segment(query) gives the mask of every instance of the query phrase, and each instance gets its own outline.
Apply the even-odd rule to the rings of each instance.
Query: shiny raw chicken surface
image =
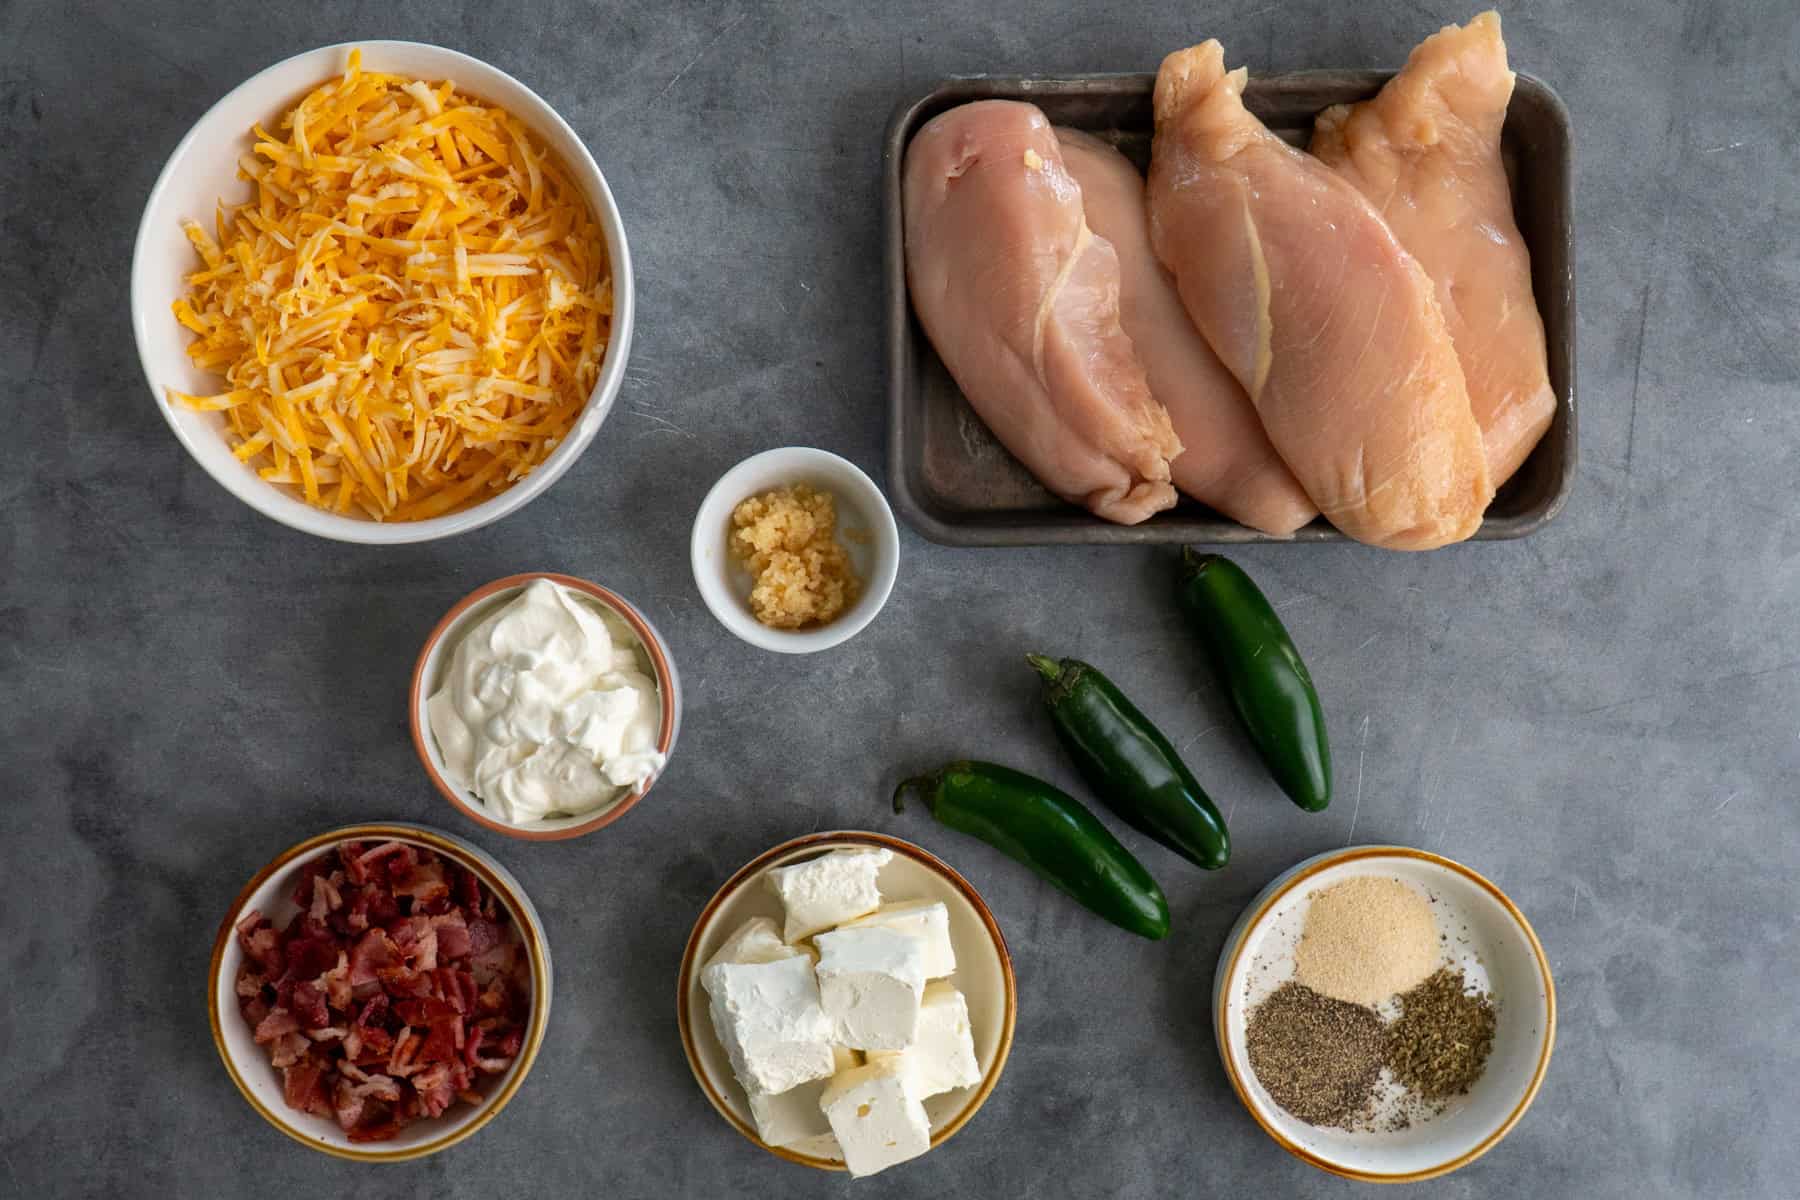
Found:
[[[1116,147],[1088,133],[1058,127],[1064,162],[1080,187],[1088,226],[1112,244],[1121,262],[1121,323],[1144,364],[1153,396],[1162,403],[1185,450],[1170,465],[1177,489],[1246,525],[1274,535],[1288,535],[1317,516],[1317,510],[1272,446],[1244,390],[1193,326],[1170,277],[1151,250],[1142,176]]]
[[[1008,101],[980,101],[942,113],[917,132],[906,153],[903,205],[908,283],[915,310],[934,346],[975,410],[1004,445],[1050,490],[1112,521],[1133,525],[1177,502],[1168,461],[1182,451],[1167,414],[1151,395],[1143,367],[1120,323],[1120,267],[1112,246],[1088,229],[1079,188],[1066,169],[1053,130],[1036,106]]]
[[[1516,471],[1549,427],[1557,404],[1548,378],[1544,327],[1533,294],[1528,250],[1515,223],[1509,186],[1501,155],[1501,133],[1514,84],[1497,13],[1489,11],[1462,27],[1448,26],[1416,47],[1404,68],[1370,102],[1329,108],[1318,117],[1311,150],[1357,187],[1383,215],[1395,235],[1431,277],[1463,370],[1473,410],[1482,428],[1491,480],[1498,486]]]
[[[1431,281],[1360,193],[1331,169],[1279,141],[1241,102],[1245,71],[1225,72],[1220,43],[1211,41],[1166,57],[1158,73],[1154,101],[1156,130],[1148,188],[1153,247],[1175,276],[1189,314],[1249,393],[1274,445],[1328,520],[1357,540],[1394,549],[1425,550],[1466,538],[1475,531],[1492,496],[1480,432]]]

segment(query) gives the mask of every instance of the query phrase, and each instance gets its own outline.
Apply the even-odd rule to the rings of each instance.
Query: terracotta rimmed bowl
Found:
[[[534,580],[546,579],[575,590],[620,617],[631,628],[647,654],[663,708],[657,747],[667,760],[672,754],[680,726],[681,705],[679,675],[660,634],[645,616],[622,596],[598,584],[566,575],[544,572],[529,572],[498,579],[468,594],[449,610],[427,638],[416,664],[409,695],[409,720],[415,749],[428,776],[447,801],[467,818],[490,829],[524,840],[546,841],[572,838],[599,830],[620,818],[647,794],[659,775],[600,811],[521,824],[510,823],[493,814],[473,792],[452,782],[445,773],[442,756],[431,732],[426,705],[463,634]]]
[[[147,199],[135,241],[130,286],[132,326],[142,368],[157,409],[188,453],[215,481],[248,506],[290,528],[338,541],[389,545],[427,541],[463,534],[513,513],[544,492],[574,464],[592,442],[623,385],[635,319],[633,269],[622,217],[606,180],[582,140],[549,103],[522,82],[489,63],[448,48],[410,41],[370,40],[311,49],[263,69],[218,100],[176,145]],[[237,176],[239,157],[251,152],[250,127],[258,121],[269,127],[304,95],[342,71],[352,48],[361,48],[365,70],[456,83],[458,90],[499,106],[523,123],[555,153],[583,195],[606,239],[614,306],[609,346],[585,408],[554,451],[529,474],[490,498],[448,514],[418,521],[382,522],[312,507],[291,489],[269,483],[231,452],[220,414],[194,412],[168,404],[165,387],[206,395],[221,388],[219,377],[194,366],[185,350],[191,339],[169,312],[197,262],[179,222],[186,217],[208,223],[220,198],[233,202],[250,194]]]
[[[1497,886],[1465,865],[1425,851],[1400,846],[1359,846],[1329,852],[1305,860],[1274,879],[1243,912],[1224,945],[1214,982],[1215,1035],[1226,1074],[1255,1121],[1285,1150],[1313,1166],[1347,1178],[1380,1183],[1414,1182],[1443,1175],[1467,1165],[1498,1144],[1522,1117],[1539,1090],[1552,1054],[1556,1022],[1555,990],[1547,958],[1527,919]],[[1304,1123],[1277,1106],[1249,1067],[1245,1036],[1251,1008],[1292,975],[1293,950],[1312,896],[1322,889],[1359,875],[1399,879],[1429,897],[1448,961],[1496,998],[1499,1023],[1483,1076],[1445,1110],[1394,1132],[1324,1129]]]
[[[778,1157],[822,1170],[845,1170],[842,1160],[768,1145],[759,1138],[743,1092],[733,1076],[726,1053],[711,1027],[706,996],[700,984],[701,969],[742,922],[757,915],[782,921],[782,905],[764,881],[768,871],[836,849],[876,847],[894,852],[877,880],[885,902],[941,899],[948,909],[958,969],[949,979],[965,996],[982,1081],[975,1086],[933,1097],[923,1102],[931,1122],[933,1151],[972,1119],[997,1084],[1010,1051],[1016,1022],[1016,985],[1007,945],[989,908],[965,878],[931,853],[903,840],[872,832],[836,831],[806,835],[772,847],[737,871],[706,904],[690,935],[681,964],[677,992],[677,1017],[685,1054],[700,1088],[720,1115],[744,1137]]]
[[[311,837],[284,850],[258,872],[240,892],[218,928],[210,961],[207,1004],[213,1040],[228,1073],[250,1106],[284,1134],[317,1151],[360,1162],[400,1162],[426,1157],[466,1139],[493,1119],[515,1095],[536,1060],[547,1030],[553,991],[553,968],[548,942],[538,914],[518,881],[486,851],[450,834],[412,823],[372,823],[342,827]],[[344,841],[382,842],[390,839],[428,848],[470,870],[504,904],[524,948],[533,991],[531,1010],[521,1051],[508,1071],[486,1084],[480,1105],[459,1104],[440,1118],[416,1121],[389,1142],[353,1143],[334,1120],[289,1109],[283,1098],[282,1080],[238,1010],[234,984],[245,957],[234,928],[250,909],[257,909],[282,927],[297,910],[290,897],[298,870],[305,863]]]

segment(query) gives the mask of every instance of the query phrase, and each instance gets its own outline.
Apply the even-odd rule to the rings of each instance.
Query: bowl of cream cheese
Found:
[[[427,638],[415,668],[408,708],[413,739],[425,771],[446,799],[466,817],[499,832],[529,840],[557,840],[589,833],[615,821],[643,797],[666,766],[678,733],[681,708],[678,675],[658,631],[632,604],[605,587],[565,575],[529,572],[493,581],[456,603]]]

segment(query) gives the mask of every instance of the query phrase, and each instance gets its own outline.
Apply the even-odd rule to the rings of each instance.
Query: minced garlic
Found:
[[[835,537],[836,518],[834,498],[803,483],[776,488],[742,501],[731,514],[730,550],[754,577],[749,600],[752,613],[761,624],[776,629],[796,629],[828,623],[842,613],[855,600],[861,588],[846,551]]]

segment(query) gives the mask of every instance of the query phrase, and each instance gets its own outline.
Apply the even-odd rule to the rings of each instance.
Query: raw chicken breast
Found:
[[[1464,372],[1473,411],[1483,431],[1490,480],[1497,487],[1516,471],[1549,427],[1557,404],[1548,378],[1544,328],[1532,291],[1529,253],[1515,224],[1509,187],[1500,152],[1502,128],[1513,87],[1498,14],[1490,10],[1463,27],[1448,26],[1415,48],[1404,68],[1370,102],[1327,109],[1317,119],[1311,150],[1358,188],[1382,214],[1402,245],[1416,257],[1436,286],[1438,300]]]
[[[1169,461],[1182,451],[1166,413],[1151,395],[1143,367],[1120,323],[1120,267],[1112,246],[1088,229],[1079,188],[1066,170],[1053,130],[1036,106],[1008,101],[982,101],[958,107],[933,119],[916,134],[907,151],[903,196],[908,281],[914,307],[933,344],[971,404],[1002,443],[1050,490],[1114,522],[1133,525],[1176,503]]]
[[[1273,444],[1325,516],[1353,539],[1397,549],[1428,549],[1466,538],[1476,530],[1492,493],[1479,430],[1430,279],[1359,192],[1326,166],[1286,145],[1243,107],[1244,70],[1225,73],[1220,43],[1211,41],[1166,57],[1158,74],[1154,98],[1156,130],[1148,188],[1152,245],[1174,275],[1189,315],[1249,393]]]
[[[1318,511],[1273,448],[1243,389],[1192,325],[1173,282],[1151,250],[1142,175],[1116,147],[1080,130],[1057,128],[1065,165],[1080,187],[1087,221],[1094,233],[1111,243],[1119,257],[1121,277],[1121,322],[1146,369],[1152,395],[1163,405],[1185,450],[1170,463],[1175,487],[1241,523],[1283,537],[1314,519]]]

